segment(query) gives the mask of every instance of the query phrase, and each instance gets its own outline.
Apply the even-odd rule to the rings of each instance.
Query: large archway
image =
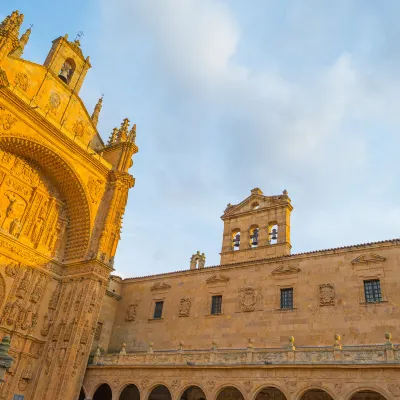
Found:
[[[244,400],[244,397],[240,391],[236,388],[232,386],[228,387],[226,387],[220,390],[220,391],[217,397],[217,400]]]
[[[112,391],[109,385],[105,383],[104,383],[97,388],[93,397],[93,400],[112,400]]]
[[[277,388],[268,386],[263,388],[256,394],[255,400],[267,400],[265,399],[272,400],[287,400],[287,399],[284,393],[280,390]]]
[[[300,400],[333,400],[333,399],[330,394],[329,394],[325,391],[322,389],[311,389],[307,391],[301,396]]]
[[[352,395],[353,396],[349,399],[352,400],[387,400],[386,397],[375,391],[369,390],[361,390]]]
[[[84,187],[80,179],[67,162],[56,152],[45,145],[34,140],[16,136],[11,137],[3,136],[0,139],[0,149],[16,156],[19,156],[36,163],[56,186],[59,190],[62,197],[67,207],[69,220],[64,258],[66,260],[80,259],[86,256],[90,238],[90,209],[89,204]]]
[[[132,384],[130,384],[126,386],[125,387],[122,391],[119,397],[119,400],[140,400],[140,393],[136,385]]]
[[[162,385],[157,385],[159,386],[154,387],[150,393],[148,399],[149,400],[172,400],[171,394],[169,390],[166,386]]]
[[[180,400],[206,400],[206,396],[204,392],[200,387],[196,386],[190,386],[184,391],[180,397]]]

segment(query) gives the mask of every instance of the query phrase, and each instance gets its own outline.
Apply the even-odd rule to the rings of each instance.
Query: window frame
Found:
[[[383,301],[383,297],[381,284],[381,280],[379,278],[376,278],[372,279],[364,279],[363,282],[364,295],[365,303],[369,304],[380,303]],[[368,289],[367,284],[371,284],[370,285]],[[369,298],[374,298],[370,301]],[[368,291],[372,291],[369,294]],[[377,289],[376,293],[375,289]],[[379,296],[376,295],[379,294]]]
[[[210,311],[210,315],[221,315],[222,313],[222,308],[223,298],[222,294],[213,294],[211,297],[211,304]],[[217,304],[215,305],[219,308],[219,312],[213,312],[214,310],[214,299],[218,299],[216,298],[220,299],[219,304]]]
[[[283,310],[293,310],[294,308],[294,288],[292,287],[283,287],[285,288],[280,288],[280,309]],[[286,307],[283,306],[284,302],[282,302],[286,300],[288,299],[289,299],[290,306]],[[287,299],[285,299],[283,295],[285,292],[289,294],[290,294],[287,298]]]
[[[153,318],[154,320],[158,320],[163,318],[164,302],[164,300],[158,300],[154,301]],[[156,316],[157,309],[157,305],[160,304],[161,304],[160,316]]]

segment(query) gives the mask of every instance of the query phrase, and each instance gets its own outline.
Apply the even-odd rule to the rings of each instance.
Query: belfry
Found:
[[[55,38],[43,66],[22,58],[33,29],[22,30],[24,15],[15,10],[0,24],[0,340],[0,400],[400,400],[400,290],[400,239],[293,254],[290,235],[292,203],[287,190],[266,195],[258,188],[251,189],[236,205],[228,204],[222,216],[223,227],[220,265],[207,266],[205,253],[188,251],[188,263],[174,272],[124,279],[112,274],[129,192],[136,182],[130,172],[136,152],[136,125],[126,118],[114,128],[105,144],[97,128],[104,100],[102,95],[92,111],[88,111],[79,94],[91,65],[89,57],[85,57],[78,37],[72,41],[66,35]]]

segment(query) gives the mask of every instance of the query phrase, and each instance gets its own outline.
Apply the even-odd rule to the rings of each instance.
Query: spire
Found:
[[[103,98],[103,94],[100,99],[98,101],[95,107],[92,115],[91,118],[94,125],[95,126],[97,127],[99,115],[102,107]]]
[[[24,15],[20,14],[18,10],[14,11],[10,14],[10,15],[6,17],[0,25],[0,29],[4,31],[9,34],[18,36],[20,27],[21,26],[24,19]]]
[[[128,118],[124,118],[123,122],[121,123],[121,127],[118,132],[117,142],[126,142],[128,134],[129,120]]]
[[[19,44],[18,47],[13,50],[10,54],[14,56],[19,58],[23,53],[25,47],[29,39],[31,32],[31,30],[32,24],[31,27],[27,29],[25,33],[23,34],[19,40]]]
[[[29,39],[31,32],[31,27],[26,30],[26,31],[21,37],[19,41],[20,42],[20,46],[22,50],[23,51]]]
[[[109,146],[115,144],[117,139],[118,129],[118,128],[114,127],[116,128],[113,128],[112,134],[110,136],[108,143]]]
[[[135,123],[129,133],[128,140],[130,142],[135,143],[136,141],[136,125]]]

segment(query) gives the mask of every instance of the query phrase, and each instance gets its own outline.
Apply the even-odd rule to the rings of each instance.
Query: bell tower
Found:
[[[221,264],[226,264],[256,259],[289,255],[291,247],[290,240],[290,214],[293,208],[290,199],[285,189],[281,195],[275,196],[264,196],[262,191],[258,188],[254,188],[251,192],[250,196],[237,205],[228,204],[227,208],[221,218],[224,222],[224,227],[221,256]]]
[[[80,47],[79,36],[71,43],[68,39],[68,35],[54,39],[52,47],[43,65],[47,68],[65,84],[77,94],[78,94],[85,78],[87,72],[91,65],[89,61],[89,57],[84,57]]]

